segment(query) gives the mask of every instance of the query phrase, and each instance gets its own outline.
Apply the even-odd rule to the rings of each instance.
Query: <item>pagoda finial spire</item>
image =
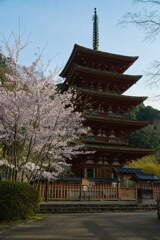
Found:
[[[94,50],[98,50],[99,44],[99,35],[98,22],[98,18],[96,10],[96,8],[94,8],[93,23],[93,48]]]

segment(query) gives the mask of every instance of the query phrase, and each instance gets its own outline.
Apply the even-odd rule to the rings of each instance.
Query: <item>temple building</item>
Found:
[[[104,178],[109,179],[113,178],[113,169],[116,167],[123,167],[126,162],[140,158],[153,153],[153,150],[147,149],[134,148],[129,146],[125,137],[146,126],[149,123],[142,121],[136,121],[128,120],[124,117],[128,112],[144,101],[148,97],[137,97],[121,95],[141,78],[141,74],[136,76],[124,74],[125,71],[136,61],[138,57],[125,56],[103,52],[98,50],[98,27],[97,22],[98,18],[95,9],[94,20],[93,49],[89,49],[78,45],[75,45],[66,65],[60,75],[65,81],[61,87],[62,91],[66,91],[71,87],[76,89],[81,96],[81,102],[78,107],[82,111],[85,118],[85,125],[91,128],[86,137],[82,139],[87,150],[95,151],[96,153],[84,155],[73,161],[73,172],[76,177],[97,178]]]
[[[82,112],[85,120],[83,125],[90,128],[87,136],[83,136],[81,140],[84,145],[84,149],[92,153],[80,155],[72,159],[72,176],[67,178],[61,178],[56,183],[50,182],[48,199],[53,200],[59,199],[62,200],[79,200],[83,197],[83,193],[87,191],[86,195],[88,200],[136,200],[139,198],[155,198],[160,197],[160,188],[156,185],[158,178],[152,174],[145,174],[139,169],[135,169],[125,168],[124,165],[129,161],[135,160],[154,153],[153,149],[141,148],[137,148],[129,146],[127,140],[127,136],[147,126],[147,122],[143,121],[127,120],[126,114],[144,101],[147,97],[139,97],[123,95],[125,91],[132,87],[143,76],[139,75],[129,75],[124,73],[139,57],[126,56],[104,52],[98,50],[99,45],[98,28],[98,17],[95,9],[93,20],[93,49],[86,48],[75,44],[72,52],[64,68],[60,74],[64,81],[60,88],[62,92],[67,91],[71,88],[77,91],[80,100],[75,103],[78,110]],[[41,186],[41,192],[44,197],[45,194],[45,185]]]

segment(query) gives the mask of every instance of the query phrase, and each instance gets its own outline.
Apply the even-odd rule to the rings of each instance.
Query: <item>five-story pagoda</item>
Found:
[[[82,111],[85,118],[85,125],[91,127],[87,137],[82,139],[87,150],[96,151],[91,154],[82,155],[72,160],[72,169],[75,177],[81,177],[99,179],[105,179],[112,180],[115,167],[123,169],[124,164],[128,161],[134,160],[153,153],[153,151],[149,149],[134,148],[129,146],[125,137],[142,128],[147,126],[147,122],[129,120],[125,119],[125,114],[144,101],[147,97],[137,97],[121,95],[141,78],[140,74],[135,76],[123,74],[136,60],[138,57],[125,56],[103,52],[98,50],[99,43],[98,34],[98,19],[95,8],[95,12],[93,18],[93,49],[89,49],[78,45],[75,45],[71,54],[60,76],[66,79],[61,87],[62,91],[66,91],[71,87],[77,89],[81,96],[81,105],[78,105],[80,111]]]

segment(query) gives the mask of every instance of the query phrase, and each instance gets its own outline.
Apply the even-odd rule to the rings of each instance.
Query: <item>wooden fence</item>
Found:
[[[41,182],[40,187],[40,194],[43,199],[52,200],[137,200],[137,187],[121,188],[117,186],[113,186],[105,184],[100,184],[92,185],[87,188],[87,191],[84,191],[82,184],[66,183],[50,182],[47,186],[46,182]],[[153,198],[156,199],[160,199],[160,186],[152,185],[153,193]]]
[[[153,195],[154,193],[154,199],[158,200],[159,199],[160,201],[160,186],[158,185],[156,186],[154,186]]]

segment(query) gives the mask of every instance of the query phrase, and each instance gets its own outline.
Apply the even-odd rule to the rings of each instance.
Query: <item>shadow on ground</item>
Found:
[[[151,211],[149,212],[120,213],[95,213],[64,214],[47,214],[43,220],[25,224],[20,224],[14,229],[12,229],[7,233],[0,237],[1,240],[10,239],[14,240],[31,239],[39,239],[73,240],[71,239],[80,240],[99,240],[103,239],[108,240],[160,240],[160,220],[157,219],[156,211]]]

